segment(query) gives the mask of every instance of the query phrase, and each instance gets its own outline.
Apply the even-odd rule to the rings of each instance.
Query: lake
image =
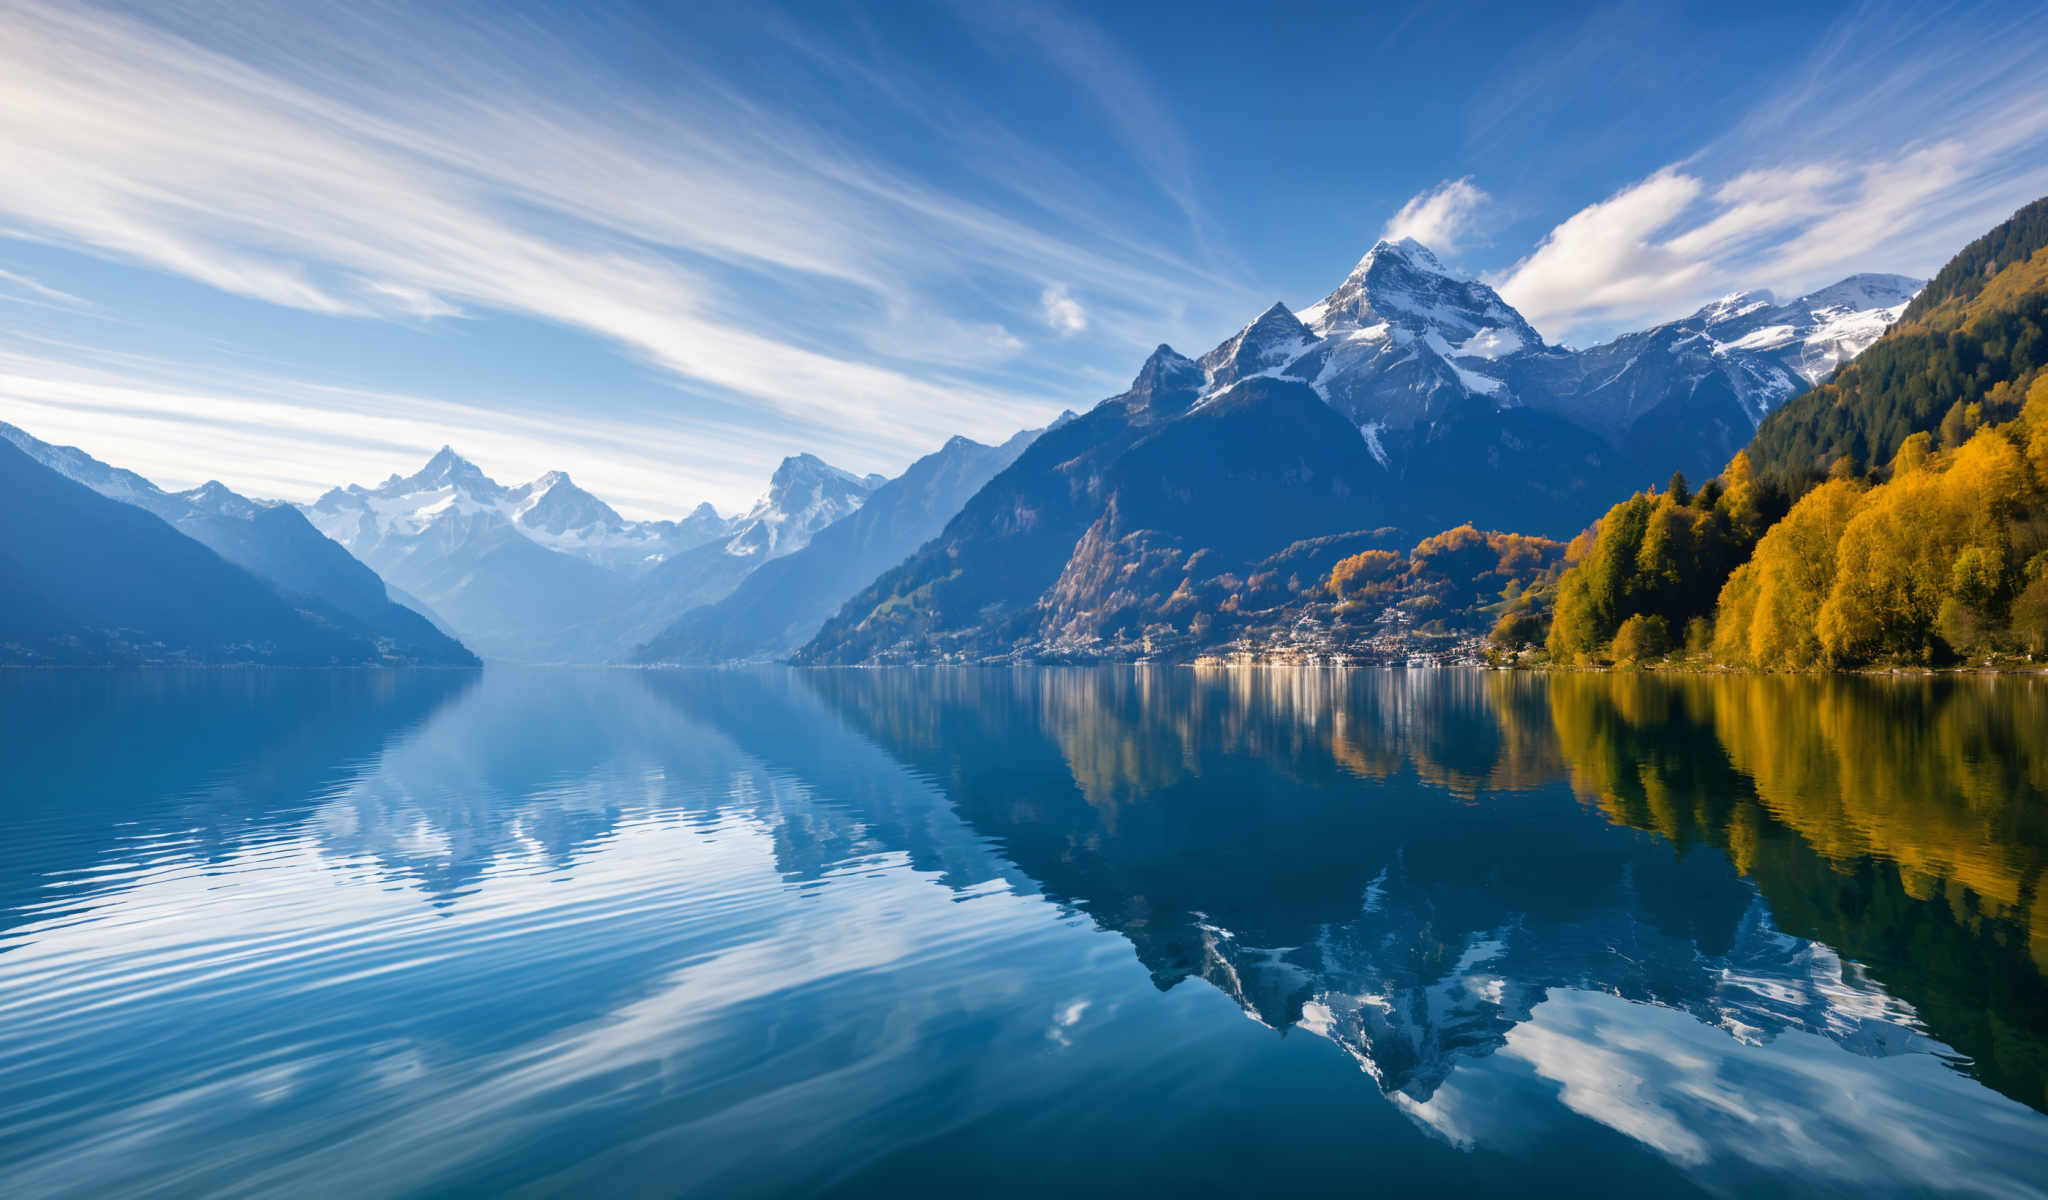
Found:
[[[8,1196],[797,1195],[1397,1194],[2048,1195],[2048,689],[2039,679],[1685,678],[1460,671],[922,670],[0,673],[7,797],[0,815],[0,1192]]]

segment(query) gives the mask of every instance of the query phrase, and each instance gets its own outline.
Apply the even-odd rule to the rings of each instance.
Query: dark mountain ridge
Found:
[[[37,463],[111,500],[147,511],[216,554],[262,579],[296,608],[311,613],[340,633],[376,645],[379,656],[390,661],[451,666],[475,666],[476,658],[420,614],[393,600],[378,575],[320,532],[293,506],[252,502],[215,481],[178,494],[167,492],[135,473],[107,465],[76,448],[50,445],[11,425],[0,423],[0,438]],[[81,544],[79,554],[97,553],[101,548]]]
[[[9,440],[0,439],[0,510],[34,517],[0,522],[0,662],[31,665],[102,665],[158,663],[323,666],[379,665],[391,661],[376,640],[288,602],[273,587],[141,508],[107,498],[31,458]]]

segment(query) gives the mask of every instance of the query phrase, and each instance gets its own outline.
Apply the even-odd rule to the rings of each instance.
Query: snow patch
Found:
[[[1380,436],[1386,427],[1383,422],[1368,422],[1360,426],[1360,432],[1371,454],[1384,467],[1390,466],[1390,460]]]

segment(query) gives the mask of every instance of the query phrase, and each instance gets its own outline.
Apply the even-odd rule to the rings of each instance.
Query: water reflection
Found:
[[[166,855],[219,862],[241,846],[271,837],[304,817],[387,746],[477,684],[475,673],[451,671],[262,671],[52,672],[0,671],[0,759],[8,774],[4,837],[0,837],[0,927],[65,912],[79,896],[109,887]]]
[[[336,1190],[734,1193],[1103,1190],[1108,1184],[1244,1191],[1362,1178],[1392,1188],[1582,1192],[1591,1172],[1658,1192],[1795,1193],[1820,1187],[2041,1194],[2048,1029],[2040,935],[2048,690],[2019,680],[1922,682],[1309,671],[1021,670],[350,675],[20,676],[7,681],[8,760],[22,798],[0,817],[0,1189],[10,1194]]]
[[[2041,889],[2048,838],[2048,780],[2039,746],[2048,727],[2048,687],[2032,679],[1911,680],[1726,677],[1681,679],[1569,676],[1551,682],[1551,709],[1576,790],[1618,823],[1656,831],[1681,848],[1702,843],[1723,851],[1758,886],[1784,928],[1853,956],[1914,1007],[1941,1038],[1972,1059],[1972,1070],[1995,1088],[2037,1109],[2048,1111],[2048,895]]]

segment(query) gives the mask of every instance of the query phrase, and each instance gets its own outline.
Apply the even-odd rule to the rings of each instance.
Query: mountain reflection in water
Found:
[[[1752,1196],[1832,1187],[2038,1195],[2048,1172],[2048,759],[2048,687],[2029,679],[1874,680],[1277,670],[1022,669],[913,671],[52,674],[0,678],[13,801],[0,818],[0,1185],[8,1194],[506,1190],[701,1193],[1119,1190],[1137,1182],[1236,1192],[1349,1176],[1390,1186],[1579,1191],[1593,1178]]]

